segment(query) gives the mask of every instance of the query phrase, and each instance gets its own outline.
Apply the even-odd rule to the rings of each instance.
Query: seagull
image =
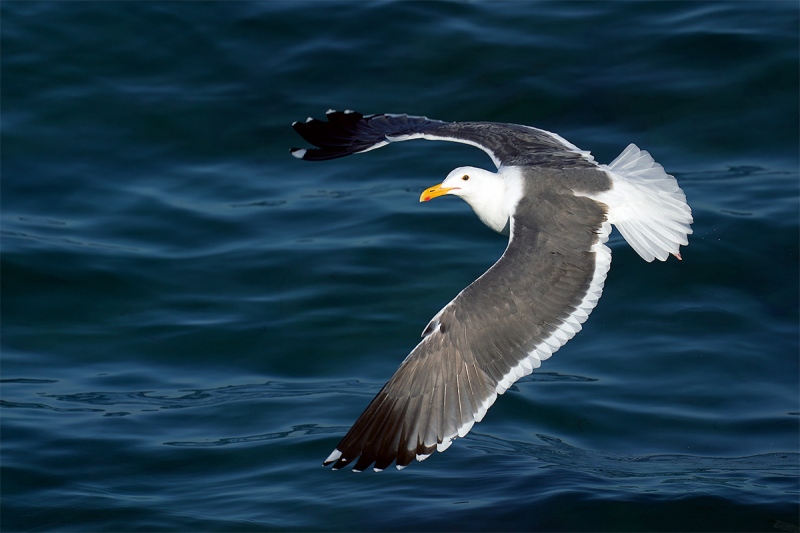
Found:
[[[644,261],[665,260],[671,255],[681,260],[680,245],[687,245],[693,219],[683,190],[647,152],[630,143],[609,165],[598,164],[589,152],[582,150],[555,133],[523,125],[489,122],[448,122],[403,114],[363,115],[357,112],[328,110],[325,121],[311,118],[293,123],[294,130],[315,148],[291,148],[292,156],[307,161],[328,160],[377,149],[391,143],[416,139],[456,142],[475,146],[488,154],[497,168],[496,172],[469,166],[455,168],[442,182],[422,191],[420,203],[448,194],[464,199],[487,227],[509,237],[503,256],[436,314],[422,331],[422,338],[322,465],[339,469],[355,461],[353,471],[382,470],[394,463],[398,470],[448,448],[456,437],[464,437],[511,384],[531,373],[578,332],[600,298],[611,261],[611,250],[606,246],[612,223]]]

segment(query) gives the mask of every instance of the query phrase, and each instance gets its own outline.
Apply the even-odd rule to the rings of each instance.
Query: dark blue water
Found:
[[[501,3],[320,3],[2,2],[1,15],[1,388],[0,527],[4,531],[264,530],[631,531],[798,531],[800,505],[799,227],[799,11],[797,2]],[[602,300],[578,337],[501,397],[480,424],[446,451],[400,472],[332,472],[319,465],[413,346],[430,317],[500,256],[506,241],[483,226],[465,203],[451,198],[419,205],[418,194],[458,165],[492,165],[482,151],[447,143],[408,142],[343,160],[313,164],[291,159],[288,148],[304,144],[289,125],[331,107],[372,113],[405,112],[449,120],[513,121],[555,131],[607,164],[631,141],[650,152],[684,187],[696,219],[682,262],[644,263],[615,232],[609,242],[615,256]]]

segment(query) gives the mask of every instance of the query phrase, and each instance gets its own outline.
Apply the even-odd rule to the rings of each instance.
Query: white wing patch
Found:
[[[673,176],[666,173],[661,165],[654,161],[648,152],[630,144],[610,165],[599,165],[600,169],[606,172],[612,180],[612,188],[599,194],[585,195],[608,205],[608,219],[620,232],[625,239],[642,258],[649,262],[656,258],[663,261],[671,254],[680,259],[679,246],[688,244],[687,236],[692,233],[691,225],[693,218],[684,193]]]

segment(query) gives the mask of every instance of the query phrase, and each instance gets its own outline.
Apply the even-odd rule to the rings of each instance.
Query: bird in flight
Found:
[[[475,146],[488,154],[498,169],[494,172],[469,166],[456,168],[440,183],[421,192],[421,203],[447,194],[465,199],[482,222],[494,231],[509,236],[508,246],[497,261],[434,316],[423,330],[422,338],[323,464],[337,470],[355,461],[353,471],[382,470],[394,463],[398,470],[448,448],[454,439],[465,436],[476,422],[480,422],[499,394],[503,394],[515,381],[531,373],[578,332],[600,298],[611,260],[611,250],[605,245],[613,224],[644,261],[666,260],[670,254],[681,260],[679,246],[687,245],[693,219],[683,191],[672,176],[646,152],[631,144],[609,165],[598,164],[591,155],[554,133],[523,125],[488,122],[447,122],[402,114],[363,115],[355,111],[327,111],[326,121],[312,119],[292,124],[295,131],[315,148],[292,148],[291,155],[307,161],[329,160],[375,149],[394,142],[416,139],[457,142]]]

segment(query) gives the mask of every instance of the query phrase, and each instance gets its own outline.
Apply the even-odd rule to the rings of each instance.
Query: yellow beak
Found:
[[[420,202],[426,202],[434,198],[440,196],[445,195],[454,188],[442,187],[441,183],[425,190],[420,196]]]

